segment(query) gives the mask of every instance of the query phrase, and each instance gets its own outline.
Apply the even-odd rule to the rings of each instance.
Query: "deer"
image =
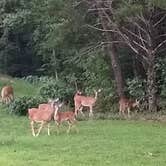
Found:
[[[50,134],[50,124],[49,124],[52,119],[53,119],[54,113],[55,111],[59,109],[59,107],[56,103],[55,105],[55,101],[52,101],[54,102],[44,104],[40,104],[38,108],[32,108],[28,109],[28,113],[30,121],[30,123],[33,137],[34,136],[39,136],[40,133],[44,125],[47,124],[48,127],[47,132],[49,136]],[[40,126],[37,132],[37,134],[35,134],[34,125],[34,123],[40,123]]]
[[[8,85],[7,85],[3,87],[1,91],[1,101],[7,104],[11,102],[14,98],[14,91],[12,86]]]
[[[125,115],[125,111],[127,111],[128,115],[128,117],[130,117],[130,113],[131,109],[138,107],[139,107],[139,103],[140,104],[138,100],[136,99],[137,100],[132,100],[125,97],[121,97],[119,101],[119,112],[120,116],[121,114]]]
[[[90,110],[89,114],[89,118],[91,116],[93,116],[93,107],[95,104],[97,100],[98,94],[98,92],[101,92],[101,89],[97,90],[99,91],[94,90],[95,94],[95,96],[94,97],[90,96],[86,96],[82,95],[82,92],[78,91],[75,93],[74,97],[75,113],[76,117],[78,115],[78,111],[84,116],[85,116],[83,112],[82,111],[83,107],[89,107],[89,112]]]
[[[68,126],[67,133],[69,133],[71,128],[72,128],[74,125],[77,133],[78,131],[78,130],[75,125],[76,124],[76,120],[74,111],[68,111],[60,112],[57,108],[56,111],[54,113],[54,119],[57,125],[58,129],[57,133],[58,132],[59,134],[59,129],[60,125],[64,122],[68,122],[69,128]]]
[[[53,104],[53,103],[55,104],[56,103],[59,101],[59,98],[56,98],[56,99],[48,99],[48,102],[46,103],[39,104],[38,108],[41,110],[43,110],[43,109],[48,109],[48,107],[50,107],[51,104]],[[53,106],[53,105],[52,105]]]

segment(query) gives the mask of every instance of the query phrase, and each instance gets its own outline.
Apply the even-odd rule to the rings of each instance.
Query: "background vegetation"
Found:
[[[166,12],[166,2],[162,0],[144,1],[127,0],[109,1],[90,1],[64,0],[60,1],[56,0],[2,0],[0,4],[0,73],[8,75],[26,80],[34,85],[40,84],[40,88],[37,93],[42,98],[54,97],[58,96],[63,100],[72,105],[73,95],[77,88],[82,90],[88,95],[93,95],[93,89],[103,88],[97,109],[104,112],[113,111],[116,105],[119,97],[124,96],[131,98],[137,98],[141,100],[143,110],[153,112],[165,110],[166,72],[166,59],[165,55],[166,33],[166,20],[165,16]]]

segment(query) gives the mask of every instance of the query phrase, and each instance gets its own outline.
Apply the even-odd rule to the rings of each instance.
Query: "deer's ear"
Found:
[[[101,92],[102,90],[103,89],[98,89],[98,92]]]
[[[50,97],[48,100],[48,103],[51,103],[53,101]]]
[[[76,93],[80,95],[81,92],[80,91],[76,91],[78,92]]]
[[[61,103],[57,106],[62,107],[63,103],[64,102]]]
[[[55,102],[59,101],[59,98],[57,98],[56,97]]]

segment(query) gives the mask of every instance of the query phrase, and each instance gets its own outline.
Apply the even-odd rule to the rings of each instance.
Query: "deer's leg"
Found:
[[[126,116],[126,109],[125,107],[122,111],[123,116]]]
[[[67,132],[68,134],[70,130],[72,128],[75,128],[75,130],[78,134],[79,131],[77,127],[76,126],[76,122],[77,122],[75,118],[68,120],[68,124],[71,126],[69,127],[70,129],[68,129],[69,131]]]
[[[57,134],[59,134],[60,123],[56,121],[55,122],[57,126]]]
[[[75,126],[77,125],[74,125],[75,127],[76,132],[79,133],[79,129]]]
[[[119,114],[121,117],[122,111],[122,106],[120,104],[119,109]]]
[[[2,103],[4,104],[5,103],[5,99],[3,97],[2,99]]]
[[[11,93],[10,97],[10,101],[13,101],[14,99],[14,97]]]
[[[4,99],[4,103],[7,104],[8,100],[6,96]]]
[[[35,136],[34,125],[34,121],[32,121],[30,122],[32,133],[32,135]]]
[[[48,128],[48,135],[50,135],[50,124],[49,123],[47,124]]]
[[[93,115],[93,108],[94,107],[90,106],[90,110],[89,117],[92,117]]]
[[[79,130],[76,126],[77,121],[76,120],[74,117],[73,122],[73,128],[74,126],[77,133],[79,132]]]
[[[41,122],[41,124],[36,135],[37,136],[40,134],[41,130],[42,129],[45,122]]]
[[[79,109],[79,111],[84,117],[85,115],[82,110],[83,110],[83,106],[82,105]]]
[[[72,126],[72,124],[69,120],[68,122],[69,128],[68,127],[67,133],[69,133]]]
[[[78,114],[78,111],[80,106],[75,104],[75,116],[79,115]]]
[[[128,112],[128,118],[130,118],[130,110],[129,106],[127,110]]]
[[[8,103],[12,102],[11,101],[11,99],[9,95],[8,97]]]

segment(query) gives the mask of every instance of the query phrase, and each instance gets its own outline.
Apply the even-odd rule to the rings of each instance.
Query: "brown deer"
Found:
[[[59,109],[59,105],[57,104],[54,103],[56,102],[50,102],[52,103],[45,104],[41,104],[40,103],[39,108],[32,108],[28,109],[28,113],[30,121],[32,133],[33,136],[37,136],[39,135],[41,130],[46,123],[48,126],[48,135],[50,135],[50,126],[49,122],[53,119],[54,113],[55,111]],[[35,134],[34,125],[34,123],[40,123],[40,126],[38,130],[37,134]]]
[[[97,90],[99,91],[94,91],[95,93],[95,97],[87,96],[83,96],[81,92],[79,91],[78,90],[74,96],[75,113],[76,117],[78,115],[78,111],[82,113],[82,115],[83,115],[85,116],[83,112],[82,111],[83,107],[89,107],[90,111],[89,113],[89,117],[92,116],[93,116],[93,107],[95,104],[97,99],[98,93],[99,92],[101,92],[101,89]]]
[[[71,128],[72,128],[74,125],[76,130],[78,133],[78,130],[75,125],[76,123],[75,113],[72,111],[59,112],[58,109],[57,109],[54,114],[54,119],[57,125],[58,129],[58,133],[59,133],[59,129],[60,125],[61,124],[66,121],[66,123],[67,121],[69,126],[67,132],[68,133],[69,133]]]
[[[139,102],[136,98],[136,100],[132,100],[125,97],[121,97],[119,101],[119,112],[120,116],[121,114],[125,115],[125,111],[127,111],[128,115],[128,117],[130,117],[130,113],[131,109],[138,107],[139,107]]]
[[[45,103],[39,104],[38,109],[43,110],[48,109],[49,106],[50,108],[50,105],[54,103],[54,104],[58,102],[59,100],[59,98],[55,99],[50,99],[49,98],[48,103]]]
[[[1,98],[2,102],[6,103],[7,104],[11,102],[14,98],[14,94],[13,87],[9,85],[7,85],[3,87],[1,91]]]

